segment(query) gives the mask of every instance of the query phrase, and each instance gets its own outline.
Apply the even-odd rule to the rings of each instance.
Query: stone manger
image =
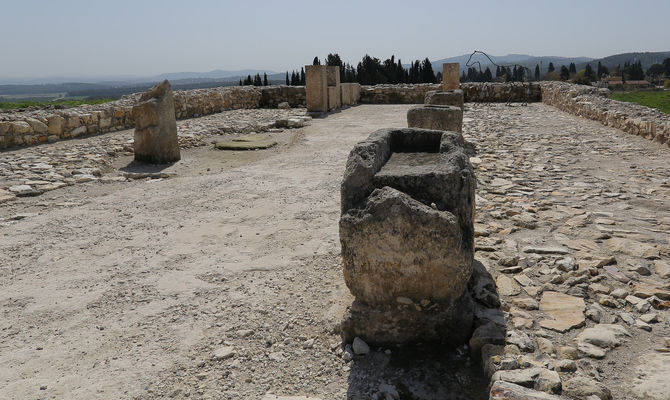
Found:
[[[340,236],[344,266],[345,282],[356,297],[342,325],[343,336],[348,340],[358,336],[372,343],[400,343],[435,341],[457,346],[467,341],[472,331],[474,304],[467,287],[473,271],[474,239],[473,223],[475,179],[466,151],[467,145],[459,133],[424,129],[386,129],[375,132],[366,140],[355,146],[349,157],[342,186],[342,216],[340,222]]]

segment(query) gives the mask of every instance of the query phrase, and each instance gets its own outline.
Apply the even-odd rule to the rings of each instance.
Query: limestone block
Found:
[[[332,86],[328,86],[327,90],[328,96],[328,111],[332,110],[337,109],[341,107],[340,94],[340,90],[338,87]]]
[[[463,112],[460,108],[452,106],[438,106],[427,105],[410,108],[407,113],[408,128],[418,128],[462,132],[462,126]]]
[[[42,134],[46,133],[48,129],[47,125],[36,119],[32,118],[27,118],[26,121],[32,128],[35,133]]]
[[[6,134],[10,131],[11,127],[11,123],[7,121],[0,121],[0,135],[2,135]]]
[[[24,121],[12,121],[11,124],[10,132],[11,132],[15,135],[24,135],[30,133],[32,130],[31,126],[26,122]]]
[[[306,92],[306,102],[307,110],[313,112],[327,112],[328,110],[327,70],[327,66],[313,65],[305,66]]]
[[[340,221],[340,234],[344,264],[345,282],[355,297],[368,305],[383,305],[395,303],[398,297],[406,297],[418,303],[425,299],[433,301],[454,301],[463,295],[473,268],[473,254],[467,237],[463,235],[458,218],[449,212],[435,209],[393,188],[387,186],[375,190],[367,200],[363,209],[356,209],[343,215]]]
[[[451,90],[459,89],[459,85],[460,79],[459,75],[460,63],[443,63],[442,84],[442,91],[445,92]]]
[[[135,160],[158,164],[173,162],[180,160],[180,152],[177,133],[173,94],[170,83],[166,80],[151,88],[141,96],[137,105],[132,108],[132,116],[136,125],[134,136],[134,148]]]
[[[48,133],[55,135],[62,135],[66,120],[62,116],[58,115],[52,115],[47,118]]]
[[[68,115],[66,119],[67,119],[67,124],[66,126],[71,129],[78,128],[81,124],[81,120],[79,116],[80,115]]]
[[[446,92],[430,91],[426,93],[425,100],[425,104],[428,105],[454,106],[463,109],[464,105],[464,95],[462,90],[458,89],[456,90],[451,90]]]

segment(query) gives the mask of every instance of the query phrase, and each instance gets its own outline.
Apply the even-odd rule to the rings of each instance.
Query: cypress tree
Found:
[[[491,82],[493,78],[492,76],[492,72],[489,67],[487,67],[484,73],[484,81],[487,82]]]
[[[571,74],[575,74],[577,72],[576,69],[576,65],[574,63],[570,63],[569,68],[569,73]]]
[[[239,86],[243,86],[242,79],[240,79],[239,82]]]
[[[299,85],[306,85],[306,81],[304,69],[302,66],[301,69],[299,77]]]
[[[318,57],[315,57],[313,60],[313,65],[321,65],[320,61]]]
[[[563,65],[560,70],[560,78],[565,81],[566,80],[568,80],[570,76],[570,72],[569,72],[568,68]]]
[[[548,67],[548,71],[549,73],[555,71],[555,68],[553,62],[550,62]]]
[[[497,66],[496,71],[496,78],[498,78],[502,75],[500,66]]]
[[[290,84],[289,78],[288,71],[286,71],[286,75],[285,80],[286,85],[289,86]]]
[[[587,64],[585,68],[585,76],[589,81],[593,81],[594,80],[593,71],[592,66],[591,68],[590,64]]]
[[[268,74],[264,73],[263,82],[263,86],[268,86],[269,84],[268,80],[267,75]]]
[[[540,80],[540,71],[539,64],[536,64],[535,71],[535,80],[538,81]]]

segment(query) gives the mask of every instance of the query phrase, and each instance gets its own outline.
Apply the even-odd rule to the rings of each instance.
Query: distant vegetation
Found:
[[[611,94],[611,98],[616,100],[636,103],[648,107],[658,109],[665,113],[670,114],[670,91],[638,91],[636,92],[615,92]]]
[[[100,104],[109,102],[114,100],[112,99],[97,99],[93,100],[61,100],[45,102],[39,101],[4,102],[0,102],[0,109],[5,110],[9,110],[25,108],[32,107],[39,107],[54,106],[67,108],[74,107],[86,104]]]
[[[405,68],[399,58],[396,62],[394,55],[383,61],[375,57],[372,57],[366,54],[356,67],[342,61],[339,55],[337,53],[326,56],[324,65],[340,67],[340,81],[347,83],[359,83],[365,85],[414,83],[436,83],[442,80],[440,71],[435,75],[429,58],[412,62],[409,68]],[[287,70],[285,85],[304,85],[304,68],[299,71],[292,71],[290,78]],[[311,64],[318,65],[322,63],[316,56]]]

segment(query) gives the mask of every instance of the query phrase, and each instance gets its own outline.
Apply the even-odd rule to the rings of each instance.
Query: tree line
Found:
[[[258,86],[269,86],[270,84],[267,77],[267,73],[263,73],[263,78],[260,77],[260,74],[257,73],[253,78],[249,75],[243,80],[240,79],[239,84],[239,86],[245,86],[249,85]]]
[[[366,54],[356,66],[343,62],[340,56],[336,53],[329,53],[323,61],[323,65],[336,66],[340,67],[340,81],[344,83],[359,83],[365,85],[414,83],[436,83],[442,80],[440,71],[436,74],[433,70],[432,64],[428,58],[413,61],[409,68],[405,68],[400,59],[396,60],[394,55],[384,61]],[[286,85],[305,85],[304,72],[302,68],[299,74],[294,70],[289,77],[288,70],[286,74]],[[312,60],[312,65],[322,65],[321,60],[317,56]]]

